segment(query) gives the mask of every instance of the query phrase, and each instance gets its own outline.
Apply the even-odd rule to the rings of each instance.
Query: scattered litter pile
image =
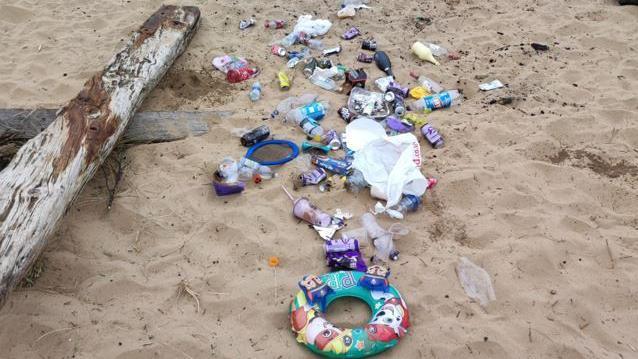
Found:
[[[309,159],[307,169],[298,174],[292,182],[295,190],[316,185],[320,191],[346,191],[357,193],[369,188],[371,196],[379,200],[371,211],[360,216],[360,228],[344,231],[345,222],[353,216],[340,210],[331,215],[317,207],[306,197],[297,198],[282,186],[286,196],[290,198],[294,217],[311,225],[323,240],[327,266],[338,273],[344,270],[367,274],[372,267],[389,275],[387,264],[400,258],[394,239],[410,232],[398,222],[386,229],[379,225],[376,216],[384,214],[394,219],[400,219],[419,210],[427,191],[432,189],[439,181],[424,175],[420,140],[413,134],[416,130],[434,151],[444,148],[445,140],[428,118],[430,112],[461,105],[464,96],[458,89],[448,89],[424,74],[410,73],[410,78],[400,79],[394,74],[390,57],[373,38],[361,38],[360,53],[352,55],[352,63],[358,63],[357,68],[333,61],[333,55],[342,53],[342,45],[327,46],[321,38],[334,27],[331,21],[303,14],[297,20],[291,32],[270,46],[271,55],[282,58],[286,62],[276,74],[281,91],[293,91],[294,72],[300,71],[307,80],[322,90],[343,95],[343,104],[331,103],[316,93],[294,94],[281,101],[271,113],[271,120],[298,127],[300,136],[306,136],[299,145],[289,140],[268,140],[272,134],[268,126],[263,125],[242,134],[241,144],[249,148],[247,154],[237,162],[230,158],[225,158],[219,166],[214,183],[215,192],[220,196],[243,192],[247,182],[275,178],[275,166],[283,165],[303,153]],[[344,339],[343,331],[325,323],[341,335],[339,341],[331,340],[321,345],[301,333],[312,329],[303,315],[317,315],[327,304],[321,300],[337,289],[334,283],[327,283],[318,276],[310,275],[300,282],[303,294],[292,307],[293,329],[298,335],[298,340],[315,352],[333,357],[358,357],[370,351],[352,352],[352,342]],[[458,270],[462,285],[470,297],[485,306],[494,296],[488,274],[462,257]],[[213,65],[226,74],[228,82],[240,82],[259,76],[259,69],[241,57],[225,55],[213,59]],[[416,61],[426,61],[437,67],[443,61],[456,61],[460,55],[437,44],[425,41],[415,41],[411,48]],[[355,17],[358,10],[369,8],[368,1],[346,0],[338,12],[338,18]],[[323,120],[334,112],[345,122],[345,131],[325,127]],[[349,26],[340,37],[345,41],[356,41],[362,34],[357,26]],[[255,152],[272,146],[289,149],[265,151],[278,154],[281,158],[256,158]],[[266,29],[284,29],[289,22],[277,19],[263,22]],[[254,82],[248,95],[252,101],[259,101],[262,90],[260,82]],[[385,75],[368,82],[369,66],[373,63]],[[498,79],[479,86],[482,91],[496,90],[504,86]],[[240,29],[244,30],[256,24],[255,18],[240,22]],[[370,248],[370,265],[365,260],[366,248]],[[397,328],[374,328],[398,333]],[[368,339],[374,344],[373,333],[368,333]]]

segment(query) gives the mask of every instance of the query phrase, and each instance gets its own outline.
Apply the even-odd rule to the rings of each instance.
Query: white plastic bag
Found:
[[[410,194],[421,197],[428,187],[428,182],[421,172],[420,168],[422,161],[419,141],[413,134],[409,133],[393,136],[387,136],[382,126],[375,121],[368,118],[359,118],[349,124],[346,128],[346,140],[349,148],[355,151],[353,167],[361,172],[371,188],[371,195],[387,201],[385,209],[392,207],[399,203],[403,194]]]
[[[321,19],[312,20],[312,15],[303,15],[299,17],[299,18],[293,30],[293,33],[298,34],[303,32],[313,37],[324,35],[328,32],[332,25],[332,24],[329,20]]]

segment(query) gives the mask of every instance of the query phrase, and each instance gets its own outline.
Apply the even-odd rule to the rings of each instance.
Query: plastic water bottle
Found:
[[[251,90],[249,94],[249,98],[254,102],[258,101],[260,99],[262,90],[260,83],[257,81],[254,83],[253,84]]]
[[[316,101],[318,95],[311,93],[307,93],[299,96],[292,96],[285,99],[280,102],[276,107],[276,109],[271,116],[274,118],[281,115],[285,122],[285,115],[295,108],[309,104]]]
[[[462,102],[462,97],[458,90],[450,90],[435,94],[431,95],[415,101],[410,105],[410,109],[416,111],[431,111],[458,105]]]
[[[330,108],[329,102],[325,101],[321,101],[319,102],[313,102],[307,105],[293,109],[286,116],[286,121],[290,121],[295,123],[300,124],[302,120],[308,118],[314,121],[319,121],[325,117]]]
[[[348,190],[354,193],[358,193],[363,189],[369,186],[363,175],[363,174],[360,170],[354,169],[351,174],[347,177],[345,185]]]
[[[326,90],[336,92],[340,90],[340,88],[336,82],[332,78],[324,76],[324,73],[319,71],[321,69],[315,69],[314,73],[308,78],[312,83]]]
[[[307,135],[314,138],[317,137],[321,137],[324,133],[324,131],[322,127],[315,121],[309,118],[303,118],[298,124]]]
[[[444,89],[440,84],[433,80],[423,75],[418,77],[418,81],[420,85],[426,89],[432,94],[439,93],[443,91]]]
[[[404,215],[410,212],[416,212],[422,204],[422,201],[420,197],[413,195],[405,195],[394,209],[394,210],[399,212]]]
[[[270,179],[274,177],[274,173],[270,167],[262,165],[257,162],[247,158],[243,157],[240,161],[239,166],[239,180],[244,181],[249,181],[254,178],[255,175],[259,175],[264,179]]]

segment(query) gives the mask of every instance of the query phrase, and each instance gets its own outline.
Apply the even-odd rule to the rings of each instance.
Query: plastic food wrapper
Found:
[[[348,103],[348,107],[349,111],[355,114],[365,116],[381,119],[390,115],[390,110],[387,103],[384,99],[384,93],[372,92],[359,87],[354,87],[351,91]]]
[[[234,83],[240,82],[256,76],[260,73],[259,68],[250,64],[246,59],[241,57],[228,55],[225,55],[213,58],[212,65],[227,76],[227,81]]]
[[[387,201],[385,210],[398,204],[403,194],[411,194],[419,197],[423,195],[428,187],[428,181],[419,170],[422,162],[419,140],[412,134],[408,133],[388,137],[380,124],[368,118],[359,118],[346,126],[346,137],[349,148],[355,152],[354,156],[353,167],[361,172],[371,188],[371,195]]]
[[[478,301],[481,306],[484,307],[491,301],[496,300],[496,298],[490,275],[482,268],[475,264],[465,257],[461,257],[456,268],[457,274],[461,285],[468,296],[472,299]]]
[[[324,35],[328,32],[332,25],[332,24],[329,20],[321,19],[317,19],[313,20],[311,15],[303,15],[299,17],[299,18],[292,32],[298,34],[302,32],[307,34],[313,37]]]
[[[484,91],[488,91],[498,89],[504,87],[503,83],[502,82],[498,80],[495,80],[488,83],[484,83],[479,85],[479,88]]]

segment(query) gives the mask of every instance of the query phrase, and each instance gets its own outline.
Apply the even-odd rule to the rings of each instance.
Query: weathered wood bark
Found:
[[[199,136],[208,132],[209,128],[207,120],[225,114],[219,111],[147,111],[136,113],[120,139],[119,143],[130,144],[166,142],[179,140],[191,136]],[[19,145],[36,136],[46,128],[57,118],[57,109],[36,109],[32,110],[20,109],[0,109],[0,147],[13,143]]]
[[[0,305],[4,304],[8,294],[23,277],[30,266],[41,252],[50,236],[55,230],[66,210],[112,149],[139,105],[166,72],[176,58],[183,52],[199,23],[200,13],[197,7],[162,6],[134,33],[123,49],[114,56],[104,70],[89,79],[79,94],[62,108],[56,119],[48,128],[25,144],[18,152],[12,161],[0,174]]]

